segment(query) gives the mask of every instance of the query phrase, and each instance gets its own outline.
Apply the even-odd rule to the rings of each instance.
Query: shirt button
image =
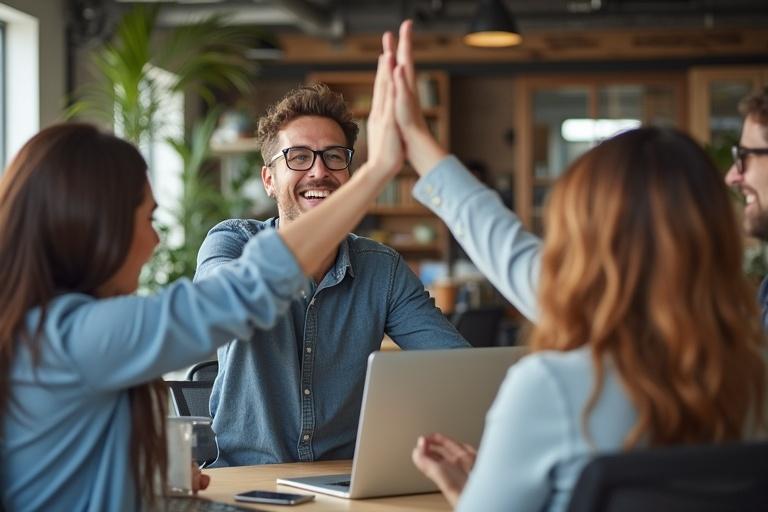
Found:
[[[440,206],[441,202],[441,198],[438,196],[434,196],[431,201],[434,206]]]
[[[312,351],[311,347],[307,347],[306,350],[307,353],[311,353]]]
[[[310,389],[304,389],[304,394],[306,395],[310,395],[311,392]]]
[[[460,224],[458,224],[455,229],[455,235],[458,237],[463,237],[464,234],[462,225]]]
[[[311,437],[307,434],[303,435],[303,441],[308,441],[310,438]]]

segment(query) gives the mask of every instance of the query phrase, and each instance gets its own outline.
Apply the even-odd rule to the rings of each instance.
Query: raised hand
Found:
[[[368,162],[375,168],[384,170],[388,173],[394,174],[401,169],[404,159],[404,150],[394,113],[395,99],[395,90],[393,75],[395,62],[393,34],[386,32],[382,38],[383,53],[379,56],[377,71],[374,86],[371,111],[368,120]]]
[[[429,133],[428,127],[421,110],[416,87],[416,80],[412,52],[412,20],[406,20],[400,25],[395,73],[396,93],[395,112],[398,124],[403,132],[412,135],[414,130]]]
[[[461,443],[439,433],[426,436],[420,436],[412,453],[412,459],[417,468],[437,485],[451,505],[455,507],[461,493],[468,479],[470,471],[474,465],[477,453],[474,447],[467,444]]]
[[[446,151],[442,148],[431,133],[421,111],[418,96],[416,92],[416,80],[412,52],[412,20],[406,20],[400,26],[396,65],[394,71],[395,97],[395,115],[405,148],[407,158],[418,173],[422,175],[431,169],[446,155]]]

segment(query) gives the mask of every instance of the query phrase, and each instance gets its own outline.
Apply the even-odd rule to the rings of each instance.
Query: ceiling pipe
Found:
[[[333,8],[326,10],[309,3],[305,0],[282,0],[280,3],[282,8],[285,9],[293,15],[295,19],[295,24],[301,28],[304,32],[310,35],[330,39],[342,39],[346,34],[345,25],[338,8]]]
[[[304,0],[281,0],[280,4],[271,5],[248,3],[213,3],[184,4],[180,3],[166,5],[161,9],[158,20],[159,26],[177,26],[197,22],[214,14],[226,16],[230,23],[241,25],[270,26],[284,25],[297,27],[307,34],[328,39],[342,39],[346,34],[346,28],[339,9],[322,9]]]

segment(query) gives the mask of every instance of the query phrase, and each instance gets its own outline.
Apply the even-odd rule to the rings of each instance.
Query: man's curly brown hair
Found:
[[[299,87],[289,92],[280,100],[268,108],[266,114],[259,121],[256,135],[265,164],[275,155],[278,132],[287,124],[298,117],[307,116],[316,116],[328,118],[338,123],[344,133],[348,147],[353,148],[359,129],[345,103],[341,94],[333,91],[325,84],[318,83]]]
[[[768,87],[765,87],[743,99],[739,104],[739,108],[740,112],[743,116],[752,118],[760,125],[762,136],[768,143]]]

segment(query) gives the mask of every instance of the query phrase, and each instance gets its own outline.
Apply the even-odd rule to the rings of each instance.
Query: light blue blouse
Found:
[[[527,356],[511,368],[488,414],[477,460],[457,507],[461,511],[562,511],[566,509],[572,489],[584,465],[596,453],[620,450],[624,438],[636,420],[636,412],[625,393],[612,366],[607,364],[603,390],[589,419],[590,444],[581,424],[582,413],[593,386],[593,368],[589,349],[584,348],[568,352],[541,352]],[[475,179],[454,156],[448,156],[418,182],[413,195],[441,217],[478,267],[502,293],[528,318],[536,319],[536,291],[540,265],[541,240],[524,230],[519,218],[504,207],[498,195]]]
[[[295,259],[274,230],[268,230],[250,240],[239,259],[220,267],[207,278],[195,284],[183,278],[152,297],[125,296],[100,300],[84,294],[62,294],[48,305],[36,363],[26,345],[18,347],[10,374],[10,398],[7,412],[2,415],[0,451],[0,502],[6,511],[133,511],[139,508],[132,478],[130,452],[131,416],[128,389],[210,356],[218,346],[235,337],[248,339],[254,330],[270,328],[294,298],[300,294],[306,281]],[[36,326],[39,309],[28,313],[28,326]]]

